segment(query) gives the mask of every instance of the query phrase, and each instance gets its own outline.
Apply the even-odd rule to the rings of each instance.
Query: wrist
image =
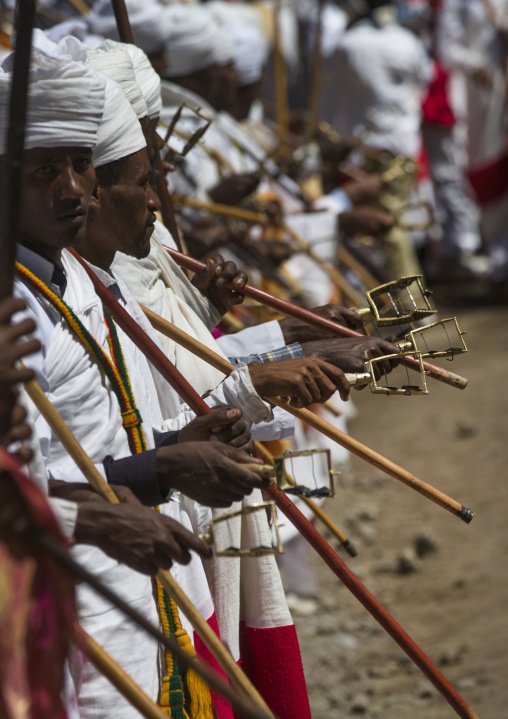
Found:
[[[293,318],[287,317],[278,321],[284,339],[284,343],[287,345],[297,341]]]
[[[115,505],[109,505],[106,501],[98,506],[97,501],[82,501],[78,503],[78,510],[74,534],[75,543],[97,546],[102,535],[101,527],[105,525],[111,531],[110,523],[113,518]]]

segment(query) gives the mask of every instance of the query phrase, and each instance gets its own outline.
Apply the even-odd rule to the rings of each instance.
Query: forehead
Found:
[[[82,156],[84,155],[91,156],[92,152],[92,148],[69,146],[63,147],[54,147],[52,148],[38,147],[25,150],[23,154],[23,159],[25,163],[37,163],[43,161],[55,161],[62,160],[68,157],[72,158]]]
[[[129,161],[123,169],[121,173],[121,180],[125,182],[135,181],[145,177],[151,173],[151,166],[146,147],[132,155],[129,159]]]

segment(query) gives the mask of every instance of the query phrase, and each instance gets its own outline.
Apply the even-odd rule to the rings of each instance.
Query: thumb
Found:
[[[216,263],[212,257],[209,257],[206,261],[205,267],[192,279],[192,284],[199,289],[203,287],[206,288],[209,286],[214,276],[216,267]]]
[[[208,421],[205,426],[209,427],[211,432],[218,432],[225,427],[232,425],[241,418],[242,414],[241,410],[235,407],[226,406],[213,409],[215,410],[207,416]]]

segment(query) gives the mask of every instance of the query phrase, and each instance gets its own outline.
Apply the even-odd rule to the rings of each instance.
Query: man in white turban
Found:
[[[259,477],[241,469],[233,459],[253,461],[246,453],[215,443],[176,445],[179,434],[167,433],[147,362],[113,324],[106,325],[103,308],[86,273],[65,249],[77,242],[84,231],[90,199],[95,183],[91,149],[97,149],[97,130],[103,111],[130,113],[137,133],[121,135],[124,151],[128,140],[129,150],[146,147],[137,119],[125,96],[110,84],[105,102],[105,80],[84,63],[72,60],[82,51],[74,38],[50,49],[40,37],[45,49],[35,53],[28,120],[20,237],[20,264],[16,288],[30,307],[26,314],[36,319],[42,351],[29,360],[40,383],[96,465],[108,480],[130,486],[148,505],[166,501],[170,487],[160,484],[164,475],[176,490],[177,476],[188,484],[191,475],[194,482],[207,487],[208,501],[224,506],[260,485]],[[190,561],[189,548],[208,554],[201,542],[174,521],[137,505],[111,506],[96,499],[85,486],[82,491],[95,507],[86,524],[77,519],[75,539],[87,545],[74,549],[80,562],[154,623],[159,620],[149,577],[159,567],[168,568],[173,560]],[[80,584],[77,599],[81,622],[154,700],[159,693],[158,644],[86,587]],[[138,713],[88,664],[73,669],[81,709],[92,717],[138,717]],[[36,417],[36,427],[48,472],[54,480],[81,484],[84,478],[40,417]],[[4,73],[0,76],[1,138],[5,151],[6,115],[10,77]],[[119,363],[120,379],[105,378],[96,360],[102,357],[102,361]],[[53,488],[75,500],[80,486]],[[131,378],[129,391],[122,383],[122,372]],[[88,332],[89,350],[79,338]],[[110,354],[108,336],[117,348],[115,354]],[[121,565],[127,560],[137,571]],[[181,407],[175,395],[172,404]]]

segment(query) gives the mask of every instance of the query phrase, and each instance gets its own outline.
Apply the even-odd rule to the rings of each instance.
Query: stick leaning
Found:
[[[265,712],[267,716],[273,719],[273,715],[262,698],[223,644],[168,571],[161,570],[157,573],[157,578],[171,597],[182,610],[208,648],[226,672],[231,682],[243,696],[251,700],[254,705]],[[104,479],[56,410],[48,400],[38,384],[33,380],[25,385],[28,394],[70,456],[71,456],[94,490],[109,502],[115,504],[119,501],[112,489]]]
[[[270,398],[270,401],[311,426],[356,455],[405,484],[440,506],[468,523],[473,519],[474,513],[463,505],[383,456],[335,427],[324,419],[307,409],[297,409],[279,398]],[[160,331],[221,371],[229,375],[234,368],[228,361],[156,314],[142,306],[143,310],[155,328]]]

